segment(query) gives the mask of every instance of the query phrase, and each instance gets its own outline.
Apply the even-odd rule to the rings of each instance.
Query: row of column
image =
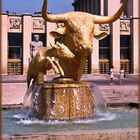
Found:
[[[1,73],[5,75],[7,74],[8,57],[8,15],[2,15],[1,18],[2,19],[1,22],[1,27],[2,25],[1,32]],[[24,74],[27,70],[28,66],[28,58],[30,58],[29,49],[29,42],[31,42],[31,16],[23,16],[23,28],[24,26],[23,31],[23,72]]]
[[[131,20],[131,43],[131,51],[132,49],[131,55],[131,59],[132,63],[131,67],[133,68],[133,73],[138,73],[139,69],[138,70],[139,62],[139,58],[138,60],[139,52],[139,47],[140,49],[139,43],[140,45],[139,38],[139,26],[140,22],[138,10],[139,2],[140,1],[137,0],[133,1],[133,5],[131,2],[131,9],[133,14],[133,18]],[[118,18],[118,20],[112,23],[110,27],[111,27],[111,33],[110,31],[111,37],[111,49],[112,55],[111,53],[112,59],[111,60],[112,64],[116,70],[116,71],[120,70],[120,21]],[[95,40],[93,40],[94,47],[92,55],[92,61],[91,65],[92,69],[92,73],[96,73],[95,72],[99,73],[99,41]],[[105,7],[109,10],[107,12],[109,16],[116,13],[119,8],[120,8],[120,2],[119,4],[118,0],[114,0],[112,3],[112,0],[101,0],[101,6],[102,8],[106,1],[108,6],[109,7]],[[101,7],[101,13],[102,15],[104,11]],[[116,9],[115,11],[113,10]],[[96,28],[98,28],[97,26]]]
[[[132,5],[133,13],[134,18],[131,21],[131,28],[132,47],[133,53],[132,51],[133,71],[134,73],[138,73],[138,68],[139,60],[138,62],[139,50],[139,17],[138,9],[139,2],[138,0],[134,0]],[[31,15],[24,15],[23,18],[23,64],[23,71],[24,75],[27,71],[28,65],[28,58],[30,57],[29,50],[29,44],[31,41],[31,37],[32,27],[31,25],[32,19]],[[2,74],[7,74],[7,67],[8,47],[8,16],[4,15],[1,15],[1,43],[1,70]],[[111,24],[111,31],[112,53],[112,63],[117,70],[121,69],[120,68],[120,21],[118,18],[118,20]],[[93,47],[94,45],[91,61],[92,73],[99,73],[99,41],[94,39],[93,42]],[[110,9],[108,8],[108,14],[111,15],[116,12],[119,9],[120,5],[117,1],[112,3],[112,2],[108,0],[108,6]],[[47,40],[47,45],[49,45],[49,41],[52,42],[50,41],[54,42],[54,39],[49,36],[49,31],[52,30],[53,26],[52,28],[53,24],[51,26],[51,23],[47,23],[47,25],[45,25],[50,27],[51,28],[45,28],[48,29],[46,36]],[[101,4],[103,5],[104,0],[101,0]],[[111,4],[115,3],[115,5],[114,6]],[[97,27],[95,28],[99,28],[98,24]],[[116,10],[114,13],[114,9],[116,9]],[[115,7],[115,8],[112,7],[116,6]]]
[[[27,14],[28,15],[23,15],[23,26],[22,30],[23,36],[23,61],[22,59],[23,65],[23,74],[26,74],[27,72],[28,67],[29,63],[30,53],[30,49],[29,45],[31,41],[32,31],[32,16]],[[9,24],[8,21],[9,23],[8,19],[9,21],[8,15],[4,14],[2,14],[1,17],[1,43],[0,41],[1,49],[1,72],[3,75],[7,75],[8,59],[8,28]],[[49,36],[49,32],[50,30],[55,28],[55,24],[49,23],[47,21],[45,26],[49,26],[49,30],[47,32],[47,28],[44,29],[46,29],[45,33],[46,31],[46,40],[50,40],[49,41],[45,41],[47,42],[46,46],[48,46],[50,42],[53,43],[54,43],[54,39],[53,38]]]
[[[23,74],[27,73],[27,72],[29,61],[28,59],[30,58],[30,52],[29,54],[30,50],[29,44],[31,41],[31,29],[32,31],[31,20],[32,22],[31,16],[27,15],[24,15],[23,18],[23,22],[24,20],[23,25]],[[2,15],[1,20],[2,18],[1,23],[2,26],[1,31],[1,73],[5,75],[7,74],[8,57],[8,15]]]
[[[112,23],[111,30],[111,60],[110,60],[116,71],[119,71],[120,69],[120,20],[115,21],[117,22]],[[139,51],[140,53],[139,47],[140,49],[139,43],[140,45],[139,38],[139,19],[133,19],[131,25],[132,26],[131,33],[131,59],[130,57],[132,65],[131,66],[133,70],[131,71],[134,73],[138,73],[139,59]],[[93,39],[93,52],[91,57],[91,61],[92,73],[99,73],[99,40]]]

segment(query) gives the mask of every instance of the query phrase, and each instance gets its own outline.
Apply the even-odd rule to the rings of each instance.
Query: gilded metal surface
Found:
[[[63,76],[64,74],[64,72],[60,65],[56,60],[52,60],[52,57],[61,58],[61,57],[70,60],[68,59],[72,59],[74,57],[73,52],[72,54],[66,46],[65,48],[65,45],[58,43],[55,45],[51,45],[52,47],[52,49],[42,48],[39,50],[35,56],[31,61],[29,65],[29,66],[27,74],[27,80],[28,88],[32,79],[34,84],[35,83],[42,84],[44,81],[44,74],[46,74],[46,71],[52,69],[54,70],[54,72],[59,74]]]
[[[106,36],[106,32],[102,32],[98,33],[98,31],[95,31],[95,24],[102,24],[111,23],[118,19],[121,15],[126,6],[127,2],[127,0],[123,2],[122,6],[120,8],[117,12],[117,13],[112,16],[104,16],[94,15],[84,12],[72,12],[61,14],[48,14],[47,9],[46,11],[47,7],[48,0],[44,0],[43,6],[42,9],[42,15],[45,20],[50,22],[59,23],[63,23],[65,27],[61,27],[61,31],[56,30],[50,33],[56,38],[61,38],[63,44],[76,56],[70,60],[72,61],[70,61],[64,58],[60,58],[59,61],[60,65],[64,71],[64,76],[67,77],[73,78],[74,80],[79,81],[83,72],[84,67],[88,56],[92,53],[93,48],[92,43],[93,38],[100,39]]]
[[[74,82],[75,81],[71,78],[67,78],[63,77],[65,78],[61,77],[57,77],[59,78],[55,78],[54,77],[53,82],[58,83],[67,83],[65,84],[70,83]]]
[[[35,114],[36,117],[40,119],[53,120],[70,120],[83,119],[87,119],[93,117],[94,107],[94,103],[93,94],[88,83],[66,84],[56,84],[58,83],[49,84],[45,83],[38,95],[38,92],[37,95],[38,97],[36,98],[35,99],[36,95],[32,95],[34,96],[34,100],[33,107]]]
[[[46,10],[48,0],[44,0],[42,11],[43,18],[47,21],[57,23],[57,24],[61,23],[65,26],[58,27],[55,31],[51,31],[50,34],[56,39],[60,39],[62,44],[58,43],[55,45],[50,45],[53,47],[52,49],[42,48],[36,55],[32,60],[29,66],[27,77],[28,87],[32,78],[35,83],[42,84],[41,91],[36,94],[34,94],[35,98],[34,104],[35,108],[36,115],[39,119],[56,120],[67,120],[80,119],[85,119],[93,117],[94,107],[94,100],[92,94],[91,88],[90,88],[89,84],[80,82],[79,81],[83,72],[84,67],[88,56],[92,53],[93,48],[92,43],[93,38],[100,39],[104,38],[107,35],[106,32],[100,32],[95,30],[95,24],[104,24],[113,22],[119,18],[123,11],[126,5],[126,0],[122,5],[116,14],[112,16],[100,16],[94,15],[84,12],[71,12],[63,14],[54,15],[52,14],[48,14]],[[69,82],[64,84],[56,83],[52,83],[50,84],[44,83],[43,75],[51,68],[57,73],[61,75],[64,82],[68,80],[64,79],[67,77],[74,80],[74,82],[70,83]],[[52,60],[52,57],[57,57],[59,61]]]

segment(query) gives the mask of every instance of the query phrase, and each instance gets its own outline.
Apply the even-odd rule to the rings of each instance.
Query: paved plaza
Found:
[[[107,74],[83,74],[81,80],[81,81],[85,81],[92,82],[99,85],[107,85],[108,87],[109,83],[109,75]],[[15,83],[22,82],[20,83],[24,82],[22,83],[26,82],[26,75],[5,75],[1,76],[2,83]],[[133,74],[127,74],[125,79],[124,80],[124,85],[137,85],[138,83],[138,75],[136,74],[137,75]],[[53,74],[49,74],[46,76],[46,80],[49,81],[50,81],[55,77],[56,77],[58,76]],[[114,82],[115,85],[119,85],[119,75],[115,75]]]
[[[129,105],[138,107],[138,76],[136,75],[127,75],[124,81],[124,85],[119,85],[119,80],[118,75],[115,76],[114,83],[113,85],[110,85],[109,80],[109,76],[107,75],[102,75],[84,74],[81,80],[83,81],[90,82],[94,85],[99,89],[99,94],[101,95],[107,106],[124,106]],[[64,139],[71,140],[75,139],[88,140],[93,138],[93,136],[95,140],[104,139],[112,139],[116,140],[121,139],[138,140],[138,129],[136,128],[132,128],[128,129],[113,129],[99,130],[85,131],[87,130],[82,131],[78,131],[70,132],[71,131],[65,132],[58,132],[37,133],[30,134],[10,135],[3,135],[3,139],[5,140],[10,139],[28,139],[26,140],[35,139],[41,140],[50,139],[54,139],[54,137],[57,139]],[[2,79],[2,101],[3,109],[7,108],[16,107],[21,107],[27,88],[26,80],[26,76],[3,76]],[[55,75],[47,75],[46,79],[49,81],[55,77]]]
[[[107,106],[112,106],[127,105],[129,104],[138,106],[138,95],[139,91],[138,84],[138,75],[131,74],[127,74],[125,79],[124,80],[124,84],[122,85],[119,84],[119,75],[115,75],[114,82],[113,86],[112,84],[111,86],[110,83],[109,75],[105,74],[83,74],[81,80],[82,81],[90,82],[96,85],[98,88]],[[12,76],[8,75],[10,76],[2,76],[2,99],[2,103],[3,105],[22,104],[23,99],[26,92],[27,87],[26,82],[26,75],[14,76],[16,75]],[[57,75],[48,74],[46,77],[47,81],[51,81]],[[13,95],[14,93],[14,97]]]

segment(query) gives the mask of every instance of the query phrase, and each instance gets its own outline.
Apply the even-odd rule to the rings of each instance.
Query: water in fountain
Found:
[[[3,124],[3,133],[7,134],[20,133],[44,132],[55,131],[64,131],[85,130],[90,130],[103,129],[124,128],[134,128],[138,126],[138,111],[136,110],[131,110],[127,108],[111,109],[107,110],[106,107],[105,102],[103,98],[97,85],[94,84],[92,87],[94,98],[96,104],[96,108],[93,112],[93,118],[81,119],[66,121],[68,120],[47,120],[47,121],[43,119],[42,120],[38,119],[34,116],[31,114],[34,114],[34,110],[31,109],[32,106],[36,106],[36,98],[42,94],[40,85],[35,85],[33,89],[29,88],[25,96],[24,101],[26,107],[27,105],[28,111],[27,110],[25,114],[22,113],[22,115],[20,110],[16,110],[15,112],[12,110],[7,110],[3,111],[3,116],[2,118],[4,123]],[[81,91],[79,92],[74,89],[70,90],[72,91],[74,96],[78,101],[77,106],[76,104],[77,109],[81,108],[82,107],[78,105],[81,103],[81,99],[80,99],[82,96],[79,98],[78,94],[83,91],[79,89],[77,89]],[[69,93],[65,90],[62,91],[64,92],[61,97],[65,96]],[[6,129],[10,127],[10,128],[14,127],[14,129]],[[30,105],[32,99],[34,99],[34,103],[33,101]],[[78,99],[76,98],[78,95]],[[54,97],[51,98],[54,99]]]
[[[25,120],[35,117],[35,115],[38,110],[37,99],[40,95],[41,93],[42,95],[41,90],[41,85],[35,85],[30,87],[29,87],[25,95],[24,100],[24,110]],[[91,87],[91,89],[93,93],[92,96],[93,94],[94,102],[96,103],[94,103],[96,107],[95,111],[93,111],[93,113],[94,115],[96,110],[96,113],[101,115],[101,114],[105,113],[103,114],[107,113],[106,105],[104,100],[97,85],[96,84],[92,84]],[[73,88],[72,91],[73,93],[73,97],[76,98],[75,105],[77,112],[78,114],[80,112],[78,112],[81,108],[80,105],[81,99],[79,98],[82,98],[78,95],[77,90],[79,89]],[[88,110],[84,105],[82,109],[84,113],[88,113]],[[61,108],[63,107],[63,113],[65,110],[64,106],[59,103],[59,108],[57,108],[62,110]],[[65,96],[66,94],[66,90],[63,90],[62,96]],[[53,100],[50,102],[54,103],[54,99],[50,99]],[[82,92],[81,90],[80,92]],[[59,114],[61,114],[60,112]]]
[[[138,111],[137,109],[121,108],[109,108],[108,107],[109,111],[105,113],[103,112],[95,112],[94,117],[94,119],[81,120],[71,121],[65,121],[51,120],[47,121],[43,120],[39,120],[34,118],[27,119],[25,120],[26,115],[22,115],[20,114],[21,110],[3,110],[2,113],[2,128],[3,134],[13,134],[30,133],[49,132],[66,131],[85,130],[97,130],[108,129],[129,128],[134,128],[138,127]]]
[[[93,92],[94,90],[93,94],[95,105],[97,110],[103,111],[107,111],[106,104],[104,98],[103,98],[100,90],[98,86],[99,85],[94,84],[92,84],[91,88]]]
[[[22,114],[26,115],[25,116],[24,120],[25,119],[26,120],[30,118],[34,117],[33,108],[34,105],[35,107],[34,103],[35,104],[37,96],[39,93],[41,89],[41,85],[33,85],[29,87],[26,92],[25,96],[23,100],[23,105]],[[35,99],[34,97],[35,95]]]

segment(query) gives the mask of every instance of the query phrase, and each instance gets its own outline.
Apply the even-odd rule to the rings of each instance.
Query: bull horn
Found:
[[[103,16],[93,15],[95,25],[96,24],[100,24],[111,23],[117,20],[121,15],[125,8],[127,4],[127,0],[125,0],[125,3],[124,1],[122,5],[115,15],[111,16]]]
[[[56,22],[54,23],[61,22],[65,22],[67,18],[66,19],[67,15],[68,14],[57,14],[59,15],[52,14],[48,14],[47,10],[48,0],[44,0],[42,8],[42,15],[45,20],[51,22]]]

